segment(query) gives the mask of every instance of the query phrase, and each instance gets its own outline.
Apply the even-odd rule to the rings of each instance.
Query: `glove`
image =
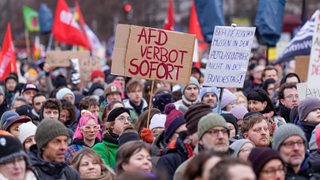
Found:
[[[140,135],[143,141],[147,142],[148,143],[152,143],[154,139],[154,138],[150,129],[146,128],[143,128]]]

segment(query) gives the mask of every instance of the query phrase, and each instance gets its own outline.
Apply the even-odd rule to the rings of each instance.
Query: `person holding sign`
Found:
[[[185,112],[188,108],[190,106],[193,104],[198,103],[200,102],[199,95],[200,89],[200,85],[198,81],[193,77],[190,77],[190,80],[188,85],[183,85],[181,88],[182,95],[182,99],[174,103],[177,109],[181,110]]]

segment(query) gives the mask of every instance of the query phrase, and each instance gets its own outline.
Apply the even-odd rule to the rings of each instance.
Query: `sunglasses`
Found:
[[[84,126],[80,127],[83,129],[81,130],[88,131],[96,131],[100,130],[100,125],[87,125],[89,126]]]

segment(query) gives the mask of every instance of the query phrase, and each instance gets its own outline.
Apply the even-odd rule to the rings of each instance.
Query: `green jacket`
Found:
[[[104,140],[100,143],[97,143],[92,149],[98,153],[99,154],[100,154],[106,165],[109,165],[111,167],[115,167],[116,163],[116,153],[118,149],[118,145],[113,143],[108,142]]]

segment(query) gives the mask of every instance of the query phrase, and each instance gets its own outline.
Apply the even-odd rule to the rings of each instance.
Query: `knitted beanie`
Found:
[[[238,120],[243,120],[244,118],[244,116],[247,112],[248,114],[248,112],[247,108],[242,105],[233,105],[230,111],[230,113],[234,115]]]
[[[210,129],[216,127],[223,127],[227,129],[228,129],[227,123],[226,122],[224,118],[220,115],[216,113],[209,113],[201,118],[198,124],[198,129],[197,134],[198,132],[198,138],[201,139],[204,134]]]
[[[111,84],[108,84],[104,90],[104,97],[106,98],[109,94],[113,93],[117,93],[120,94],[121,97],[122,92],[120,88],[114,83],[109,83]]]
[[[216,97],[218,101],[219,97],[219,93],[217,88],[215,87],[203,87],[200,91],[200,92],[199,96],[201,101],[202,101],[204,96],[208,93],[213,93]]]
[[[233,151],[232,155],[230,156],[237,158],[239,153],[241,149],[246,143],[250,143],[254,146],[256,145],[251,141],[248,139],[240,139],[235,141],[230,145],[230,147]]]
[[[55,138],[59,136],[65,136],[69,137],[69,134],[67,129],[64,124],[57,120],[45,119],[43,119],[38,126],[36,132],[35,137],[35,141],[36,139],[38,149],[40,149],[44,146],[50,141]]]
[[[56,94],[56,98],[59,100],[63,99],[64,96],[68,94],[70,94],[74,97],[72,98],[75,99],[75,96],[73,92],[68,88],[61,88]]]
[[[169,104],[165,107],[165,112],[167,115],[165,124],[164,137],[165,142],[168,142],[171,136],[174,134],[175,130],[183,124],[185,124],[185,120],[183,116],[183,112],[179,110],[176,110],[176,109],[173,103]]]
[[[157,94],[153,97],[152,101],[153,107],[158,109],[162,112],[164,112],[165,106],[170,103],[172,103],[173,99],[172,98],[172,94],[170,93],[159,93],[161,94]]]
[[[238,128],[237,119],[230,113],[222,113],[221,116],[225,119],[227,123],[231,123],[234,127],[236,132],[236,136],[238,133]]]
[[[306,137],[304,133],[300,127],[296,125],[291,123],[287,123],[287,124],[282,125],[278,127],[275,131],[273,135],[273,142],[272,147],[273,149],[278,151],[280,147],[280,146],[285,140],[291,136],[292,136],[296,135],[301,137],[305,142],[305,147],[307,147],[307,142]]]
[[[107,119],[107,122],[114,122],[117,117],[123,113],[127,112],[130,116],[130,112],[127,108],[121,107],[117,107],[119,108],[116,108],[110,111]]]
[[[184,91],[187,86],[193,84],[197,86],[200,91],[200,89],[201,87],[197,79],[191,76],[190,79],[189,84],[185,85],[183,85],[185,84],[181,85],[181,93],[184,94]]]
[[[31,136],[34,136],[36,134],[37,126],[30,121],[29,122],[23,123],[19,126],[19,139],[22,144],[23,144],[26,139]]]
[[[90,78],[90,79],[92,82],[95,78],[100,77],[104,78],[105,80],[105,76],[104,72],[98,69],[93,71],[92,72]]]
[[[307,97],[306,99],[302,100],[299,104],[298,108],[299,118],[302,122],[303,121],[311,111],[318,109],[320,109],[320,100],[318,98],[312,97]]]
[[[223,92],[221,102],[221,109],[222,109],[227,106],[227,105],[231,103],[237,99],[235,95],[227,89],[223,89]]]
[[[0,164],[2,164],[9,161],[14,160],[15,158],[23,156],[27,162],[28,157],[24,150],[22,145],[18,139],[12,136],[0,135]]]
[[[189,135],[191,135],[197,132],[198,127],[198,123],[201,118],[209,113],[213,112],[210,106],[210,105],[203,103],[197,103],[192,105],[191,105],[186,112],[184,116],[186,123],[187,130]]]
[[[279,154],[277,151],[272,149],[268,147],[257,147],[253,149],[252,150],[248,156],[248,160],[253,164],[253,169],[255,173],[257,178],[258,178],[260,173],[265,165],[266,164],[271,160],[275,159],[279,159],[282,163],[284,166],[284,163]]]
[[[166,115],[162,114],[154,114],[150,121],[149,129],[151,130],[155,128],[164,128],[165,123],[166,119]]]
[[[141,140],[141,138],[137,132],[132,131],[128,131],[123,133],[119,136],[118,141],[118,147],[119,147],[126,143],[130,141],[137,141]]]

